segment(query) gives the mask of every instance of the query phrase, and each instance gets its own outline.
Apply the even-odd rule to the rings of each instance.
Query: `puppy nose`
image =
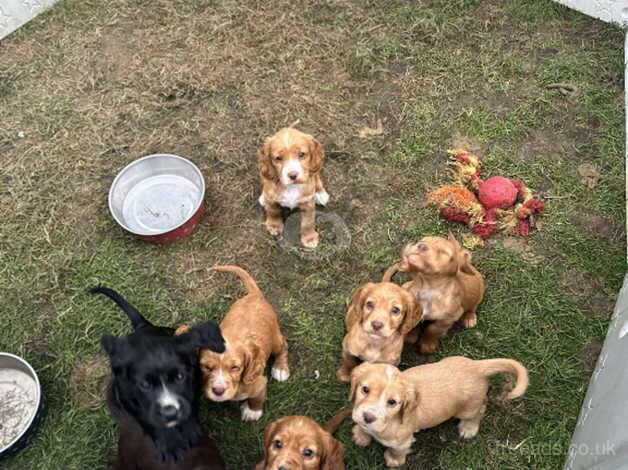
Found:
[[[423,243],[419,243],[418,246],[418,250],[422,252],[424,252],[428,250],[428,246],[427,245]]]
[[[225,388],[223,387],[212,387],[212,391],[215,395],[220,396],[225,392]]]
[[[278,466],[278,470],[291,470],[290,468],[283,465],[282,464],[279,468]]]
[[[364,420],[368,425],[376,420],[376,416],[371,413],[367,412],[366,411],[363,415]]]
[[[298,172],[296,171],[292,171],[288,173],[288,177],[292,180],[296,180],[298,176]]]
[[[178,411],[176,407],[172,405],[167,405],[163,407],[162,406],[160,411],[162,416],[167,419],[170,420],[176,419],[178,414]]]
[[[376,331],[378,331],[383,328],[384,324],[382,322],[378,321],[375,321],[371,322],[371,324],[372,328]]]

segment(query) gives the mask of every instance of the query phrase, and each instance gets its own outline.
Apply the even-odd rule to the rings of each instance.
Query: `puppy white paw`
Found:
[[[388,449],[384,452],[384,456],[386,463],[387,467],[400,467],[404,465],[406,461],[406,455],[396,455]]]
[[[265,207],[265,198],[263,193],[259,196],[258,201],[261,207]]]
[[[252,410],[249,406],[247,400],[241,404],[241,419],[244,421],[256,421],[260,419],[263,413],[263,410]]]
[[[314,199],[315,197],[315,202],[319,205],[324,206],[328,203],[330,198],[329,194],[325,191],[323,191],[315,194]]]
[[[275,380],[280,381],[285,381],[290,377],[290,373],[289,370],[285,369],[280,369],[272,368],[271,371],[271,375]]]
[[[479,423],[473,422],[464,421],[460,421],[458,425],[460,437],[464,439],[470,439],[476,436],[479,430]]]

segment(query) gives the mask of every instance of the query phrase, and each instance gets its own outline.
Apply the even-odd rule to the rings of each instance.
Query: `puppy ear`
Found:
[[[404,248],[401,253],[400,260],[397,264],[398,270],[400,272],[409,272],[410,270],[410,265],[408,261],[408,257],[406,255],[407,250],[411,248],[411,244],[407,244]]]
[[[254,382],[256,378],[262,374],[265,366],[265,361],[258,346],[250,343],[245,354],[244,369],[242,377],[243,383],[248,385]]]
[[[351,373],[351,384],[350,391],[348,399],[349,401],[354,402],[355,400],[357,387],[362,377],[364,372],[369,365],[369,363],[365,362],[358,366],[353,369]]]
[[[416,411],[419,403],[420,397],[418,391],[409,385],[408,385],[405,391],[406,395],[400,409],[401,415],[401,421],[402,423],[411,417]]]
[[[325,441],[324,439],[325,445],[323,452],[320,468],[322,470],[342,470],[345,468],[344,461],[344,450],[341,444],[330,434],[326,432]]]
[[[325,154],[322,146],[318,140],[311,136],[311,138],[308,145],[310,154],[310,173],[313,174],[320,172],[323,164]]]
[[[471,274],[471,275],[475,274],[475,271],[471,264],[471,258],[472,256],[470,251],[466,249],[461,249],[461,250],[458,256],[459,262],[459,269],[463,272],[467,274]]]
[[[266,138],[263,144],[258,151],[258,167],[260,174],[261,178],[272,181],[278,181],[279,177],[277,171],[272,163],[271,146],[271,138]]]
[[[367,294],[375,284],[373,283],[367,283],[356,290],[353,295],[345,319],[346,330],[348,331],[357,323],[362,321],[364,305]]]
[[[109,357],[112,368],[115,372],[124,361],[125,357],[129,357],[126,353],[128,344],[126,338],[122,337],[122,338],[108,334],[106,334],[101,337],[101,345]]]
[[[271,445],[271,441],[276,431],[280,424],[281,418],[268,424],[264,429],[262,439],[264,455],[264,459],[263,464],[266,465],[267,461],[267,457],[268,449]],[[262,465],[260,468],[264,468]]]
[[[219,353],[223,353],[225,350],[225,343],[219,328],[218,326],[211,322],[204,322],[194,326],[187,331],[180,334],[176,338],[178,345],[187,351],[192,351],[196,349],[207,349]]]
[[[421,305],[410,292],[403,290],[404,306],[405,317],[399,328],[399,332],[403,335],[407,334],[418,325],[421,320],[423,314]]]

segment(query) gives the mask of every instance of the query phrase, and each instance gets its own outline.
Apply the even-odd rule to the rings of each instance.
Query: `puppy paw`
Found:
[[[405,454],[400,456],[395,454],[389,450],[386,450],[384,453],[385,460],[388,467],[399,467],[405,464],[406,460]]]
[[[459,422],[458,426],[459,432],[460,437],[464,439],[470,439],[476,436],[479,430],[479,423],[475,422],[465,421],[464,420]]]
[[[322,191],[322,192],[315,193],[314,199],[315,199],[316,204],[323,206],[327,206],[326,205],[329,201],[330,197],[328,193],[326,191]]]
[[[355,444],[362,447],[368,446],[372,441],[372,437],[366,433],[357,425],[355,425],[352,430],[352,439]]]
[[[266,222],[266,226],[267,230],[272,236],[276,236],[280,235],[283,231],[283,229],[284,225],[282,221],[268,220]]]
[[[467,329],[475,327],[477,324],[477,315],[475,314],[465,314],[461,319],[462,326]]]
[[[290,377],[290,373],[288,369],[284,369],[272,368],[271,371],[271,376],[276,380],[282,382],[280,381],[285,381]]]
[[[336,377],[339,382],[344,383],[349,383],[351,380],[350,373],[349,373],[343,368],[341,368],[336,371]]]
[[[263,193],[259,196],[258,200],[258,204],[259,203],[261,207],[265,207],[265,198]]]
[[[249,407],[248,402],[245,401],[241,406],[241,419],[244,421],[258,421],[261,417],[263,413],[263,410],[253,410]]]
[[[311,248],[315,248],[318,246],[320,238],[318,232],[314,232],[309,234],[301,236],[301,242],[304,247]]]

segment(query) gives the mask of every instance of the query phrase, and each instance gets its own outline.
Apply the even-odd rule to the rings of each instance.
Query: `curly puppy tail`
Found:
[[[392,282],[392,276],[398,272],[399,270],[399,263],[395,263],[387,269],[382,278],[382,282]]]
[[[479,364],[483,373],[487,376],[491,376],[498,373],[508,373],[516,377],[516,383],[514,387],[507,396],[509,400],[517,398],[523,395],[528,387],[529,381],[527,369],[519,362],[511,359],[497,358],[477,361]]]
[[[253,278],[243,269],[237,266],[231,265],[217,265],[210,268],[214,271],[221,272],[227,272],[232,273],[238,276],[243,282],[248,293],[261,293],[261,291]]]
[[[333,417],[325,424],[323,425],[323,429],[331,434],[333,434],[340,426],[344,420],[352,414],[353,408],[345,408],[339,412]]]

